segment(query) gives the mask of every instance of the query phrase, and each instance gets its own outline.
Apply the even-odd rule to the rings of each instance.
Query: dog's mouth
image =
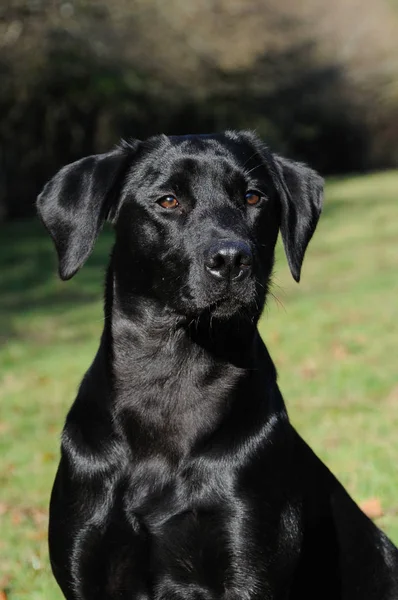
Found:
[[[189,295],[183,297],[184,304],[182,306],[187,317],[197,318],[201,315],[207,315],[213,318],[225,319],[240,314],[251,314],[256,312],[258,306],[262,304],[261,300],[258,296],[255,281],[245,281],[245,285],[235,286],[223,286],[223,289],[205,289],[189,290]]]
[[[223,296],[212,303],[208,306],[208,310],[211,312],[218,309],[218,308],[231,301],[231,298],[226,297],[228,296]]]
[[[222,318],[227,318],[236,314],[243,305],[242,301],[232,295],[225,295],[213,302],[208,306],[206,310],[210,313],[211,316]]]

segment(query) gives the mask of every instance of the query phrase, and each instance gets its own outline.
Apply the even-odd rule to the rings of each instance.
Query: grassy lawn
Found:
[[[384,513],[376,522],[398,543],[398,283],[398,171],[380,174],[328,181],[325,210],[305,262],[300,287],[289,276],[284,255],[279,246],[274,290],[277,301],[270,298],[261,323],[261,331],[280,373],[280,383],[294,424],[311,446],[338,476],[359,503],[375,496],[380,499]],[[58,440],[64,417],[83,374],[93,358],[102,328],[102,278],[112,238],[110,231],[102,235],[88,264],[72,281],[63,284],[56,277],[55,251],[38,222],[20,222],[0,228],[0,490],[0,590],[6,590],[8,600],[55,600],[61,598],[49,570],[46,537],[48,500],[58,457]]]

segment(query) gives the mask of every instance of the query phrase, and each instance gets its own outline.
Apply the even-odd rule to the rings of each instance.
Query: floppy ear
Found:
[[[129,154],[121,148],[104,154],[90,156],[64,167],[47,183],[37,200],[38,212],[53,240],[58,254],[60,277],[64,280],[70,279],[83,264],[91,252],[101,227],[106,219],[111,219],[117,212],[121,188],[128,163]]]
[[[294,279],[299,283],[302,264],[307,246],[315,230],[322,209],[323,197],[323,187],[324,181],[320,175],[302,163],[295,162],[276,155],[273,155],[277,172],[275,182],[281,201],[281,223],[280,228],[284,246],[290,269]]]

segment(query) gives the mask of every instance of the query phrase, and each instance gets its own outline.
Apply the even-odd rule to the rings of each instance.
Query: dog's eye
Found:
[[[168,195],[161,198],[157,201],[158,204],[164,208],[169,209],[173,209],[178,207],[179,203],[175,197],[171,195]]]
[[[245,198],[246,203],[250,205],[251,206],[255,205],[259,203],[261,199],[261,195],[257,192],[251,190],[246,193]]]

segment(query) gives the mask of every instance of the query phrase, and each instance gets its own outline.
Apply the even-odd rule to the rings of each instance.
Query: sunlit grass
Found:
[[[272,302],[261,323],[261,331],[280,373],[280,384],[286,400],[292,421],[303,436],[346,486],[357,501],[379,496],[386,514],[377,522],[398,543],[398,474],[396,468],[398,453],[398,174],[393,172],[332,181],[328,183],[324,213],[306,258],[300,286],[296,285],[289,275],[283,253],[279,247],[275,293],[283,303],[284,309]]]
[[[279,371],[281,385],[293,423],[307,441],[344,483],[357,501],[378,497],[386,514],[377,522],[398,543],[398,478],[396,466],[398,453],[398,172],[332,180],[328,183],[325,210],[305,262],[299,287],[289,275],[282,249],[278,248],[274,292],[283,306],[270,298],[261,323],[261,330]],[[112,236],[108,230],[101,236],[93,256],[80,274],[66,284],[57,280],[55,256],[50,241],[38,222],[10,224],[0,230],[0,448],[1,464],[0,487],[0,589],[7,589],[9,600],[55,600],[61,598],[49,570],[46,538],[47,504],[58,457],[58,439],[66,412],[72,401],[81,377],[93,358],[102,328],[102,279]]]

